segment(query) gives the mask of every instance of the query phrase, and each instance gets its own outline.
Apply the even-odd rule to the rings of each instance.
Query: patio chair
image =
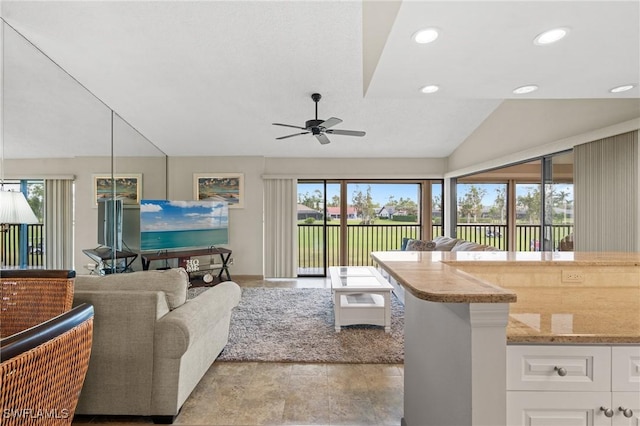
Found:
[[[71,309],[73,301],[75,271],[71,270],[1,270],[0,275],[1,296],[0,305],[0,339],[9,336],[46,321]]]
[[[71,425],[88,366],[92,343],[94,310],[92,304],[82,304],[63,314],[21,332],[0,340],[0,384],[0,405],[3,426],[35,424],[50,425]]]

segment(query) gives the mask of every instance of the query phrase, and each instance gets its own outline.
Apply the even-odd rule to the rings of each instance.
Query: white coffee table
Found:
[[[391,292],[393,288],[374,267],[362,266],[338,266],[329,268],[334,302],[335,331],[340,331],[342,326],[360,324],[383,326],[386,333],[390,332],[391,322]]]

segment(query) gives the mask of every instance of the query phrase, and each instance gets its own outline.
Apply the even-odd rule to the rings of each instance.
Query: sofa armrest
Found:
[[[95,310],[93,344],[89,367],[76,412],[80,414],[148,414],[150,409],[153,379],[154,341],[155,327],[159,318],[165,316],[169,311],[164,293],[159,291],[78,290],[74,295],[74,305],[89,303],[93,305]]]
[[[221,320],[227,318],[231,309],[238,305],[241,294],[240,287],[234,282],[228,281],[219,284],[188,301],[159,320],[156,329],[156,341],[162,345],[159,355],[163,357],[176,359],[181,357],[198,338],[205,335],[208,330]]]

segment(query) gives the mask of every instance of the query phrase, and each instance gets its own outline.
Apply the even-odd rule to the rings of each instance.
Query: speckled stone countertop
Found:
[[[447,252],[423,252],[396,251],[392,252],[373,252],[370,257],[397,280],[408,291],[418,298],[434,302],[451,303],[507,303],[516,301],[516,295],[513,291],[507,290],[482,279],[477,278],[463,271],[455,266],[448,265],[446,261],[453,253]]]
[[[374,252],[371,257],[409,292],[418,298],[434,302],[453,303],[510,303],[509,320],[507,328],[507,342],[513,344],[522,343],[537,344],[636,344],[640,343],[640,253],[505,252]],[[567,272],[579,272],[583,277],[582,282],[565,282],[562,275]]]

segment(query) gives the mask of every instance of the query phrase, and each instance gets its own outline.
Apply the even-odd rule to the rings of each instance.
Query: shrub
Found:
[[[417,222],[417,215],[394,215],[392,218],[393,221],[402,222]]]

